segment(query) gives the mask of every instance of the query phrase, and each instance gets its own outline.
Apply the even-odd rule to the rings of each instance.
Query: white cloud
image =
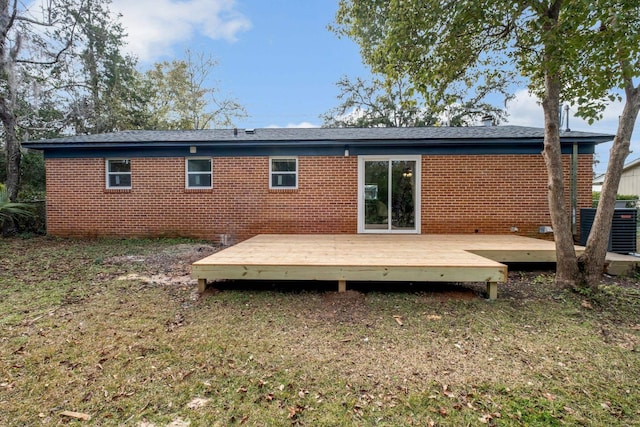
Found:
[[[507,109],[510,115],[507,120],[507,124],[524,126],[543,127],[543,116],[542,107],[534,96],[530,95],[526,89],[516,92],[514,100],[508,103]],[[605,110],[602,119],[597,121],[590,125],[585,121],[574,116],[576,110],[574,107],[570,108],[569,126],[571,130],[578,131],[592,132],[610,134],[612,135],[616,133],[619,119],[623,109],[623,102],[612,102]],[[603,144],[596,145],[596,156],[600,163],[596,167],[596,172],[600,173],[606,170],[611,142]],[[635,153],[640,153],[640,120],[637,121],[631,142],[631,148],[632,154],[628,157],[627,162],[639,156]],[[567,124],[564,122],[563,127]]]
[[[236,0],[230,0],[121,0],[113,0],[112,8],[114,12],[123,14],[121,20],[127,34],[128,50],[135,54],[143,61],[151,61],[163,55],[171,54],[172,45],[179,42],[187,41],[197,34],[216,40],[236,41],[238,33],[252,28],[249,19],[236,10]]]
[[[514,99],[507,104],[507,110],[509,114],[506,122],[511,125],[537,127],[543,127],[543,114],[541,105],[539,105],[537,99],[526,90],[521,90],[517,92],[516,91]]]
[[[321,126],[305,121],[298,123],[288,123],[284,128],[318,128]],[[273,125],[269,125],[265,128],[282,128],[284,127],[279,125],[271,124]]]
[[[289,123],[285,126],[288,128],[318,128],[319,126],[315,124],[309,122],[303,121],[304,122],[296,123]]]
[[[509,115],[506,122],[511,125],[543,127],[544,123],[543,110],[536,97],[532,95],[526,90],[517,91],[513,100],[508,103],[507,108]],[[576,108],[571,106],[570,110],[569,126],[572,130],[603,133],[615,133],[618,122],[618,118],[622,112],[623,106],[622,102],[612,102],[605,110],[602,119],[597,121],[590,125],[585,120],[575,117]],[[562,124],[565,126],[566,122]]]

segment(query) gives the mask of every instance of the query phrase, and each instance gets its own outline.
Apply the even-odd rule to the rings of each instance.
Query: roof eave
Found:
[[[116,148],[120,149],[135,148],[154,148],[196,146],[213,146],[221,148],[230,147],[257,147],[270,146],[287,147],[291,146],[300,147],[364,146],[383,146],[387,145],[400,146],[459,146],[482,145],[535,144],[540,144],[544,140],[540,138],[502,138],[498,139],[484,138],[437,138],[435,139],[403,139],[385,140],[357,139],[319,140],[301,140],[297,141],[285,140],[223,140],[217,141],[205,140],[183,141],[159,141],[143,142],[139,141],[125,142],[84,142],[80,143],[64,142],[33,141],[22,143],[25,148],[40,150],[49,150],[77,148],[90,149],[103,149]],[[614,136],[601,135],[603,136],[575,137],[561,137],[561,144],[597,144],[611,141]]]

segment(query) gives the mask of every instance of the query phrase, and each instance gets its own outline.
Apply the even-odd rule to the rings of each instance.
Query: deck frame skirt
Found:
[[[512,235],[410,235],[372,234],[308,235],[275,235],[262,234],[249,239],[196,262],[192,266],[192,277],[198,280],[199,291],[205,291],[208,282],[223,280],[307,280],[338,281],[339,291],[346,291],[346,281],[469,282],[486,282],[488,299],[497,299],[497,285],[507,280],[507,266],[502,262],[555,262],[555,246],[553,242]]]

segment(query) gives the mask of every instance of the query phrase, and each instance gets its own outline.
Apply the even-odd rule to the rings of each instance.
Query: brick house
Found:
[[[265,233],[453,233],[516,234],[539,238],[540,226],[550,226],[547,199],[547,175],[541,152],[543,148],[543,129],[512,126],[472,127],[285,129],[166,131],[131,131],[26,142],[25,148],[43,150],[46,162],[48,234],[58,236],[185,236],[230,242]],[[567,186],[567,204],[577,209],[591,206],[592,161],[595,145],[613,139],[611,135],[580,132],[561,133]]]

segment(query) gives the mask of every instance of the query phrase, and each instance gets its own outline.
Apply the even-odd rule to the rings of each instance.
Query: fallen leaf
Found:
[[[455,394],[452,392],[448,390],[448,385],[444,385],[442,388],[443,394],[448,397],[451,398],[455,397]]]
[[[165,427],[187,427],[190,425],[190,421],[186,421],[179,418],[170,423]]]
[[[440,407],[438,412],[441,416],[446,417],[448,414],[448,412],[446,408],[442,407]]]
[[[188,408],[194,410],[199,409],[203,407],[208,403],[210,399],[208,399],[196,397],[197,398],[192,399],[187,405]]]
[[[581,306],[588,309],[592,309],[593,308],[590,302],[586,300],[584,300],[581,302]]]
[[[61,416],[87,421],[91,420],[91,416],[87,414],[71,411],[62,411],[60,414]]]
[[[556,396],[551,394],[547,392],[542,394],[544,395],[543,396],[550,401],[554,401],[556,400]]]
[[[288,418],[290,419],[294,419],[296,418],[298,413],[302,412],[303,408],[299,406],[288,407],[289,413]]]
[[[492,414],[486,414],[482,416],[477,419],[482,423],[487,424],[493,417],[490,415]]]
[[[495,418],[501,418],[501,414],[499,413],[489,413],[491,414],[486,414],[478,418],[478,420],[482,423],[486,424],[488,423]]]

